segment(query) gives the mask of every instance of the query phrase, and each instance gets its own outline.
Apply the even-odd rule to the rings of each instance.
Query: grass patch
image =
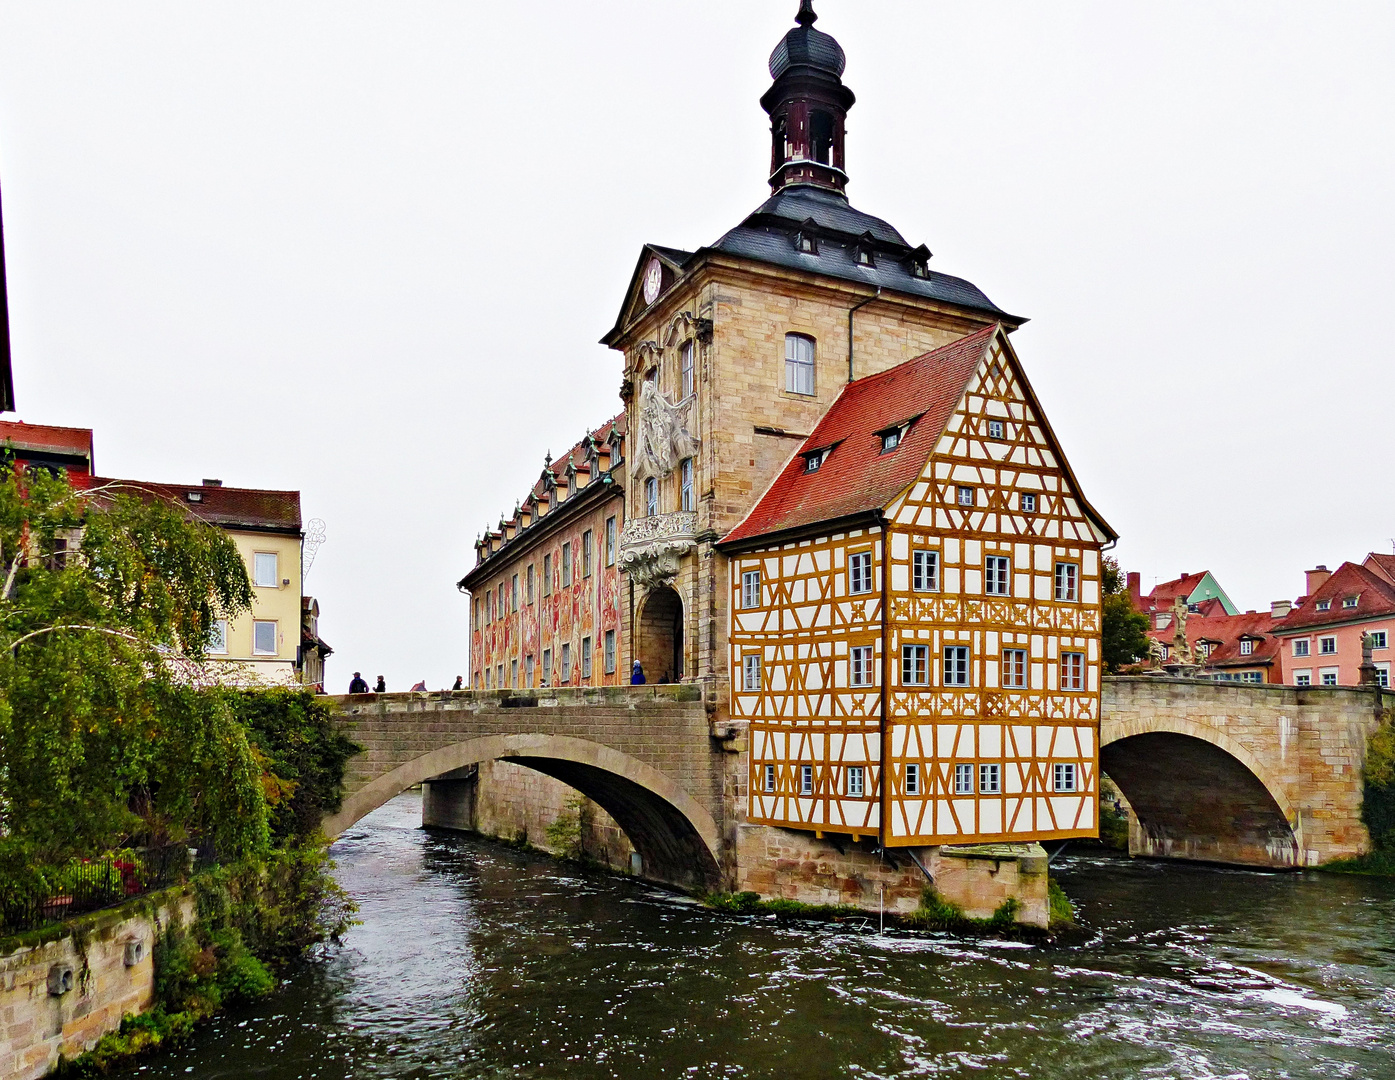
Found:
[[[1369,854],[1350,859],[1336,861],[1324,864],[1319,868],[1323,871],[1368,876],[1395,877],[1395,851],[1376,851]]]
[[[831,919],[836,920],[851,917],[870,917],[871,913],[849,904],[809,904],[782,898],[767,901],[760,898],[758,893],[747,891],[738,893],[717,893],[705,894],[700,897],[702,903],[713,910],[742,915],[772,914],[781,918],[815,920]]]
[[[1059,884],[1053,879],[1048,879],[1049,926],[1054,929],[1065,926],[1073,926],[1075,922],[1075,912],[1074,905]]]
[[[967,916],[960,906],[940,896],[933,886],[928,886],[923,890],[920,907],[916,911],[900,917],[902,924],[919,929],[931,929],[973,932],[989,932],[1000,933],[1017,927],[1017,916],[1021,909],[1020,901],[1015,898],[1008,898],[987,918],[974,918]]]

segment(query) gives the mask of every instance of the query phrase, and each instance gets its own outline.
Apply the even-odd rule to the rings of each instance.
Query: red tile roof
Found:
[[[277,491],[196,484],[184,486],[146,481],[92,478],[91,485],[115,492],[127,492],[143,497],[163,498],[176,503],[206,521],[224,528],[299,533],[301,529],[300,493],[296,491]],[[198,495],[198,500],[191,499],[190,495]]]
[[[1395,586],[1370,569],[1352,562],[1345,562],[1302,605],[1277,624],[1275,632],[1290,633],[1324,626],[1356,622],[1395,615]],[[1345,608],[1342,601],[1351,596],[1357,597],[1356,608]],[[1318,605],[1324,602],[1329,604],[1328,610],[1319,610]]]
[[[30,424],[18,421],[0,422],[0,444],[11,443],[17,449],[65,455],[79,455],[87,458],[90,467],[93,453],[93,431],[89,429]]]
[[[1209,616],[1193,613],[1188,616],[1186,626],[1187,643],[1194,648],[1198,642],[1204,640],[1213,643],[1207,664],[1211,667],[1234,667],[1263,666],[1271,664],[1278,653],[1279,641],[1272,632],[1279,622],[1268,612],[1248,612],[1236,615],[1226,615],[1216,600],[1215,609],[1219,613]],[[1162,644],[1172,646],[1175,639],[1175,623],[1165,628],[1148,630],[1148,636]],[[1247,636],[1254,641],[1252,654],[1244,655],[1240,653],[1240,641]]]
[[[881,373],[848,384],[746,518],[721,541],[721,545],[877,510],[885,506],[918,478],[973,375],[1000,329],[996,324]],[[878,433],[918,416],[896,450],[882,454]],[[805,454],[811,450],[833,447],[816,473],[805,472]]]
[[[1177,596],[1181,595],[1184,600],[1192,594],[1206,576],[1206,572],[1184,574],[1175,579],[1155,585],[1152,591],[1142,598],[1144,613],[1171,609]]]
[[[1365,568],[1372,571],[1395,586],[1395,555],[1389,555],[1370,553],[1363,564]]]

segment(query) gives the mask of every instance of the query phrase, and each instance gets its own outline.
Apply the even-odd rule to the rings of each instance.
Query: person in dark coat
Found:
[[[453,691],[459,691],[463,689],[463,676],[458,675],[452,688]]]
[[[348,689],[349,694],[364,694],[369,692],[369,687],[365,680],[362,678],[361,673],[356,671],[353,676]]]
[[[631,678],[631,685],[642,685],[647,683],[647,681],[641,662],[637,659],[633,664]]]
[[[373,692],[381,694],[386,692],[385,681],[383,675],[378,675],[376,684],[373,689]]]

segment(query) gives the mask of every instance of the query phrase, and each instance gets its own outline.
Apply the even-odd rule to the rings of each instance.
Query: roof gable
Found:
[[[1395,587],[1373,571],[1352,562],[1345,562],[1303,604],[1278,624],[1274,632],[1286,634],[1327,626],[1395,616]],[[1357,602],[1354,608],[1343,607],[1343,601],[1348,597],[1355,597]],[[1319,608],[1324,602],[1328,604],[1326,611]]]
[[[659,292],[655,298],[655,303],[667,293],[693,256],[689,252],[653,244],[645,244],[642,249],[625,294],[615,325],[601,340],[601,344],[611,345],[634,319],[652,305],[645,301],[643,293],[645,276],[651,261],[657,258],[663,271]]]
[[[919,477],[965,388],[1000,328],[995,325],[880,373],[847,384],[745,519],[720,542],[726,544],[881,510]],[[884,453],[877,434],[913,420],[894,450]],[[806,462],[809,452],[832,447],[816,471],[808,472]]]

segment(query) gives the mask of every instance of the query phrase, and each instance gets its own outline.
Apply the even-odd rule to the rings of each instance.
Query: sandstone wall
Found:
[[[0,943],[0,1080],[37,1080],[56,1066],[60,1056],[71,1059],[92,1048],[104,1034],[117,1030],[125,1015],[142,1013],[153,1002],[153,945],[157,930],[155,919],[149,912],[133,910],[150,904],[149,897],[135,903],[75,920],[80,936],[68,929],[65,936],[39,944],[23,944],[31,935]],[[155,909],[162,924],[176,913],[187,922],[194,914],[193,898],[181,897],[163,903]],[[50,986],[50,977],[66,971],[71,971],[71,989],[61,992],[61,985]],[[128,945],[135,945],[140,958],[128,953]]]

